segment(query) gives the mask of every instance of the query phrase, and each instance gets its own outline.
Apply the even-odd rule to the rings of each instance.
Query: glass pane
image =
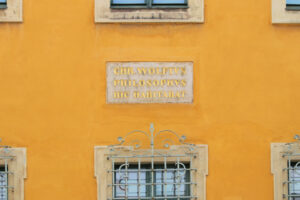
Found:
[[[6,3],[6,0],[0,0],[0,3]]]
[[[123,5],[130,4],[145,4],[145,0],[113,0],[112,3],[113,4],[119,4]]]
[[[286,0],[286,4],[291,5],[300,5],[300,0]]]
[[[185,0],[153,0],[153,4],[185,4]]]

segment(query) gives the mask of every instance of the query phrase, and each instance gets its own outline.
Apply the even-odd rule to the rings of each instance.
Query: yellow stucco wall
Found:
[[[207,179],[207,200],[271,200],[273,196],[273,183],[270,168],[270,142],[290,142],[294,134],[300,131],[300,45],[300,25],[271,25],[271,4],[270,0],[244,1],[205,0],[205,14],[206,20],[204,24],[139,24],[125,25],[115,24],[102,25],[93,23],[93,0],[80,0],[74,1],[24,0],[24,23],[19,24],[7,23],[0,24],[0,136],[6,144],[18,147],[28,147],[28,178],[25,182],[25,199],[30,200],[96,200],[96,182],[93,176],[93,146],[98,145],[106,145],[116,142],[116,137],[134,129],[148,130],[150,122],[154,122],[157,129],[169,128],[186,135],[191,143],[209,144],[209,175]],[[105,61],[194,61],[194,105],[105,105]]]

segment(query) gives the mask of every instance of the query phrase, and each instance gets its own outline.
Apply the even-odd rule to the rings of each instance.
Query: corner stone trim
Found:
[[[23,20],[23,4],[22,0],[7,0],[7,8],[5,9],[0,9],[0,22],[22,22]]]

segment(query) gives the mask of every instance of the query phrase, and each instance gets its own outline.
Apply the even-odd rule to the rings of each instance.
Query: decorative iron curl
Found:
[[[286,153],[292,153],[294,148],[296,148],[300,149],[300,137],[299,135],[295,135],[294,138],[296,141],[294,142],[286,143],[287,151]]]
[[[169,133],[173,134],[178,140],[179,143],[188,147],[190,151],[193,151],[195,145],[190,143],[187,143],[186,141],[186,137],[185,135],[181,135],[181,136],[174,131],[168,129],[159,131],[155,133],[154,125],[152,122],[150,125],[150,134],[144,131],[140,130],[134,130],[128,133],[123,137],[118,137],[118,141],[119,143],[112,145],[111,145],[108,147],[112,150],[110,151],[114,151],[114,147],[121,146],[125,143],[128,137],[134,134],[138,134],[137,133],[145,135],[150,141],[150,146],[153,151],[155,148],[155,139],[162,134]],[[164,141],[163,139],[163,144],[164,148],[170,148],[170,146],[175,144],[175,141],[171,139],[165,139]],[[138,149],[142,147],[141,142],[140,140],[135,140],[131,142],[131,143],[134,149]]]
[[[11,152],[11,146],[4,145],[0,145],[0,149],[3,150],[4,153],[8,153]],[[2,142],[2,140],[0,137],[0,142]]]

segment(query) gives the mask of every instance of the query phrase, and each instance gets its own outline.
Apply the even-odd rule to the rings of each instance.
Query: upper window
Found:
[[[206,191],[207,161],[207,145],[192,145],[184,142],[185,137],[179,137],[179,144],[181,145],[176,145],[172,142],[171,138],[164,138],[159,142],[159,135],[166,134],[174,134],[174,139],[179,136],[175,132],[168,130],[160,131],[155,134],[153,126],[151,126],[151,135],[143,131],[135,131],[131,132],[124,138],[119,138],[120,144],[109,146],[101,146],[95,148],[95,174],[98,184],[98,200],[191,200],[206,200]],[[140,145],[138,133],[148,136],[150,143],[150,148],[145,147]],[[154,143],[154,137],[156,143],[161,144],[163,148],[159,149]],[[132,133],[133,141],[128,141]],[[134,144],[134,146],[126,146]],[[168,144],[174,144],[171,146]]]
[[[286,0],[286,9],[289,10],[300,10],[300,0]]]
[[[300,0],[272,0],[272,23],[300,23]]]
[[[0,0],[0,9],[4,9],[7,8],[7,0]]]
[[[149,23],[159,23],[163,22],[170,23],[174,22],[179,23],[204,23],[204,0],[95,0],[95,22],[98,23]]]
[[[114,8],[187,8],[188,3],[187,0],[111,0],[111,7]]]
[[[0,200],[24,200],[24,178],[26,178],[26,149],[22,148],[12,148],[8,146],[0,146]]]

